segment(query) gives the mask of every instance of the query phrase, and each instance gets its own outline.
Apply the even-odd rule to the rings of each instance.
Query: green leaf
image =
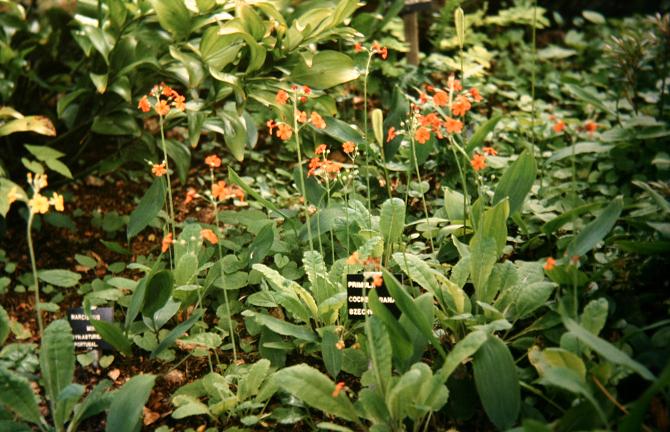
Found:
[[[131,342],[124,334],[118,324],[99,320],[92,319],[90,322],[102,339],[108,343],[117,350],[127,356],[132,356],[132,346]]]
[[[74,376],[75,363],[74,344],[74,340],[70,324],[65,320],[56,320],[49,325],[44,332],[44,334],[40,348],[40,368],[45,389],[52,408],[52,413],[58,406],[58,397],[65,388],[72,383]],[[56,419],[57,426],[61,427],[66,419]]]
[[[196,279],[198,271],[198,256],[194,253],[185,253],[178,259],[174,272],[174,283],[176,287],[196,282]]]
[[[72,179],[72,174],[68,167],[62,162],[58,160],[54,159],[49,159],[44,162],[50,169],[59,174],[67,178]]]
[[[10,324],[9,317],[5,309],[0,304],[0,346],[3,346],[6,340],[10,333]]]
[[[540,307],[545,304],[553,292],[557,285],[555,283],[543,281],[531,283],[524,282],[515,287],[512,315],[515,320],[522,319],[529,316],[533,312]]]
[[[330,376],[335,379],[341,370],[342,366],[342,351],[337,346],[339,338],[332,327],[323,329],[321,347],[323,363]]]
[[[486,137],[489,133],[493,131],[498,122],[502,119],[502,114],[495,114],[495,115],[479,126],[470,139],[467,144],[465,150],[469,155],[475,148],[479,147],[483,144]]]
[[[389,382],[392,376],[392,350],[389,335],[381,320],[373,315],[367,318],[365,325],[368,343],[368,347],[371,364],[371,370],[373,374],[380,393],[384,397],[389,389]]]
[[[504,342],[495,336],[489,336],[486,342],[482,344],[475,354],[473,360],[473,369],[476,387],[485,412],[491,421],[500,429],[508,429],[515,423],[521,407],[519,382],[513,357]]]
[[[384,143],[383,122],[383,113],[381,109],[376,108],[372,111],[371,116],[371,121],[374,134],[376,140],[379,146],[383,147]]]
[[[334,117],[324,117],[324,121],[326,122],[326,129],[317,130],[342,143],[349,141],[353,142],[358,145],[361,145],[364,141],[363,137],[360,131],[354,128],[349,124],[341,120]]]
[[[177,39],[184,39],[190,34],[192,26],[190,13],[186,7],[184,0],[149,0],[153,7],[160,23],[162,27],[170,32]]]
[[[268,223],[260,230],[251,244],[250,243],[249,249],[250,253],[249,258],[251,264],[259,263],[263,261],[266,256],[270,253],[275,235],[274,223]]]
[[[613,202],[608,205],[598,217],[587,225],[573,240],[569,245],[567,249],[567,253],[569,257],[578,256],[582,256],[595,247],[597,243],[604,239],[616,222],[623,208],[623,197],[617,197]]]
[[[154,313],[163,307],[171,297],[174,286],[174,282],[172,272],[168,270],[163,270],[156,273],[148,279],[144,304],[142,308],[142,314],[147,317],[153,318]]]
[[[128,135],[137,136],[141,135],[141,131],[137,125],[135,117],[124,111],[120,111],[105,115],[99,115],[95,117],[91,126],[91,131],[102,135],[123,136]]]
[[[193,312],[190,318],[173,328],[155,349],[151,352],[151,358],[155,358],[159,355],[166,349],[173,345],[178,338],[187,331],[198,321],[202,318],[204,311],[201,309]]]
[[[38,273],[39,279],[49,284],[59,287],[67,288],[75,286],[79,283],[81,276],[80,274],[67,270],[57,269],[51,270],[40,270]]]
[[[335,383],[330,380],[327,376],[315,369],[305,364],[299,364],[278,371],[275,375],[276,382],[280,388],[300,399],[305,403],[328,414],[331,414],[346,420],[358,422],[355,409],[344,391],[340,392],[336,398],[331,395],[335,389]]]
[[[381,207],[379,226],[383,236],[384,236],[385,246],[389,248],[400,240],[404,229],[405,215],[405,204],[403,200],[399,198],[390,198],[385,201]]]
[[[606,99],[605,96],[601,95],[590,89],[584,87],[580,85],[572,84],[567,84],[566,87],[567,91],[572,94],[575,98],[592,105],[597,108],[605,112],[614,115],[616,114],[613,111],[605,105],[604,100]]]
[[[541,229],[543,233],[548,234],[554,233],[561,227],[569,222],[576,217],[580,215],[590,211],[601,206],[601,203],[590,203],[572,209],[550,220],[543,225]]]
[[[351,58],[347,55],[337,51],[325,50],[319,52],[313,57],[310,65],[303,61],[299,61],[290,74],[292,82],[304,84],[316,89],[326,89],[347,82],[357,79],[360,75]]]
[[[151,186],[144,195],[137,206],[133,211],[130,216],[127,229],[127,237],[130,239],[135,236],[151,223],[163,207],[165,199],[165,183],[163,178],[156,178]]]
[[[271,362],[267,359],[261,359],[252,365],[244,379],[239,382],[238,387],[237,395],[240,401],[246,400],[258,394],[264,381],[271,376],[270,372]]]
[[[447,356],[438,374],[442,382],[446,382],[455,369],[467,359],[475,354],[479,349],[488,339],[488,335],[484,331],[478,330],[469,333],[460,341],[454,346]]]
[[[230,167],[228,167],[228,180],[233,184],[237,185],[244,191],[246,195],[251,196],[264,206],[282,216],[285,220],[289,220],[290,218],[278,208],[275,204],[268,200],[262,197],[258,192],[253,189]]]
[[[286,336],[290,336],[302,340],[310,342],[316,342],[316,337],[310,328],[310,327],[298,325],[261,313],[255,313],[249,310],[245,310],[242,315],[248,316],[252,316],[257,323],[258,324],[266,327],[278,334]]]
[[[588,331],[597,336],[604,327],[605,326],[608,314],[608,301],[604,298],[598,298],[590,301],[584,308],[581,318],[581,325]]]
[[[143,409],[148,400],[156,378],[153,374],[134,376],[120,388],[114,395],[107,418],[106,432],[116,432],[120,431],[133,432],[140,431]]]
[[[537,169],[535,159],[531,153],[526,150],[519,157],[505,172],[499,182],[494,193],[493,202],[494,205],[502,201],[505,197],[509,197],[509,213],[512,215],[521,210],[523,203],[535,180]]]
[[[71,430],[78,430],[78,426],[81,421],[89,417],[102,412],[108,408],[112,398],[112,394],[107,392],[107,389],[113,384],[108,380],[101,380],[90,392],[81,404],[75,405],[74,414],[68,427]]]
[[[497,261],[498,256],[496,252],[496,241],[491,237],[484,237],[475,235],[472,239],[470,247],[471,249],[470,262],[470,273],[472,281],[475,287],[476,298],[486,302],[487,297],[485,289],[492,271]]]
[[[40,424],[41,420],[40,411],[35,394],[32,389],[28,380],[21,376],[0,366],[0,403],[8,408],[20,417],[25,420],[35,424]]]
[[[369,306],[373,313],[386,327],[388,331],[391,343],[391,350],[399,365],[403,365],[410,360],[413,354],[412,341],[406,330],[399,322],[397,318],[391,313],[385,305],[380,302],[376,290],[370,290],[368,297]]]
[[[555,152],[547,159],[546,163],[549,164],[563,159],[575,155],[589,153],[603,153],[608,152],[616,146],[612,145],[605,145],[595,142],[582,142],[574,144],[573,146],[565,147]]]
[[[51,159],[57,159],[66,155],[61,152],[47,146],[43,146],[31,145],[25,144],[24,147],[34,156],[41,161],[45,161]]]
[[[393,259],[401,269],[411,280],[436,296],[440,289],[437,278],[439,274],[435,271],[423,260],[419,257],[413,254],[404,252],[393,253]]]
[[[396,305],[407,317],[422,333],[430,342],[443,359],[447,356],[439,340],[434,336],[433,332],[432,321],[425,316],[419,307],[415,304],[413,299],[403,289],[393,274],[383,268],[383,281],[392,297],[396,300]]]
[[[51,121],[47,117],[41,116],[27,116],[8,121],[1,125],[0,126],[0,137],[19,132],[32,132],[48,136],[56,136],[56,130]]]
[[[565,326],[574,336],[586,345],[609,361],[629,368],[651,382],[655,379],[654,375],[644,366],[633,359],[610,343],[590,332],[570,318],[563,316],[562,318]]]

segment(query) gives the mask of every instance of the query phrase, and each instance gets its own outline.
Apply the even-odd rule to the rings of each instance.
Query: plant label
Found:
[[[68,319],[73,331],[74,343],[75,349],[92,350],[102,349],[108,352],[114,349],[102,339],[90,322],[83,308],[68,308]],[[113,307],[91,308],[91,317],[96,320],[113,322]]]
[[[374,289],[378,296],[380,302],[398,319],[400,315],[400,311],[396,305],[395,300],[389,293],[383,280],[382,272],[365,272],[357,274],[347,274],[347,296],[348,318],[352,320],[360,320],[364,319],[366,313],[372,316],[372,312],[368,306],[368,294],[370,290]]]
[[[430,10],[432,7],[432,0],[404,0],[404,6],[400,14],[403,15],[423,11]]]

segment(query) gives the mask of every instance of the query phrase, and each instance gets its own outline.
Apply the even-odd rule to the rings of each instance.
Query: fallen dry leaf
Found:
[[[121,372],[118,368],[116,369],[110,370],[107,375],[108,375],[108,377],[114,381],[116,381],[119,377]]]
[[[143,410],[143,423],[146,427],[147,426],[153,423],[158,420],[161,416],[160,414],[147,408],[148,407],[144,407]]]

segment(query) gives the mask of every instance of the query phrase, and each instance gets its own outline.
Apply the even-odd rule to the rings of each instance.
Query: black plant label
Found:
[[[74,343],[75,349],[86,350],[92,350],[99,349],[107,351],[113,351],[112,346],[105,342],[97,332],[89,320],[83,308],[68,308],[68,319],[73,331]],[[99,307],[91,310],[91,318],[102,321],[113,322],[113,307]]]
[[[368,305],[368,295],[371,290],[375,290],[380,301],[396,318],[400,318],[400,311],[396,305],[395,300],[390,294],[383,280],[382,272],[365,272],[356,274],[347,274],[347,295],[348,317],[351,320],[363,320],[366,314],[371,315],[373,314]]]

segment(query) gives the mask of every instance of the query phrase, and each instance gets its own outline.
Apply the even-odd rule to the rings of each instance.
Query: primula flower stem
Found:
[[[314,250],[310,220],[307,196],[306,194],[305,181],[304,177],[301,151],[301,144],[297,117],[294,113],[293,119],[297,152],[299,176],[301,191],[303,199],[304,210],[307,228],[310,251]],[[293,113],[297,112],[297,92],[293,91]]]
[[[416,147],[416,142],[412,137],[411,142],[414,163],[417,176],[417,180],[421,191],[421,195],[423,208],[427,223],[429,227],[429,241],[431,248],[433,254],[435,250],[433,239],[431,224],[429,218],[425,196],[421,185],[422,181],[421,177],[417,158]]]
[[[223,292],[228,324],[232,345],[234,362],[237,362],[237,351],[235,339],[235,334],[231,314],[227,290],[224,286]],[[218,213],[217,198],[214,196],[212,201],[214,209],[215,223],[218,231],[222,233]],[[223,257],[221,241],[218,241],[217,244],[220,269],[220,274],[224,275],[223,261]],[[213,169],[210,169],[210,175],[212,188],[215,183],[214,173]]]
[[[43,326],[44,326],[39,305],[40,305],[39,282],[33,243],[31,230],[34,217],[34,213],[30,210],[27,226],[27,239],[32,270],[33,274],[35,294],[35,310],[36,310],[40,339],[41,341],[43,334]]]
[[[368,136],[368,95],[367,91],[368,87],[368,82],[369,70],[373,53],[371,50],[368,55],[368,59],[366,65],[363,87],[364,87],[364,127],[363,131],[365,139],[365,155],[366,173],[367,199],[369,218],[370,218],[369,222],[372,226],[371,217],[371,193],[370,186],[369,165],[370,167],[369,158],[369,143],[367,138]]]
[[[159,120],[161,136],[161,143],[165,162],[166,166],[166,176],[167,184],[168,200],[169,210],[170,224],[170,229],[174,240],[176,241],[176,239],[174,209],[171,186],[171,182],[167,150],[165,141],[164,128],[164,120],[163,115],[159,116]],[[171,257],[173,252],[170,252]]]

